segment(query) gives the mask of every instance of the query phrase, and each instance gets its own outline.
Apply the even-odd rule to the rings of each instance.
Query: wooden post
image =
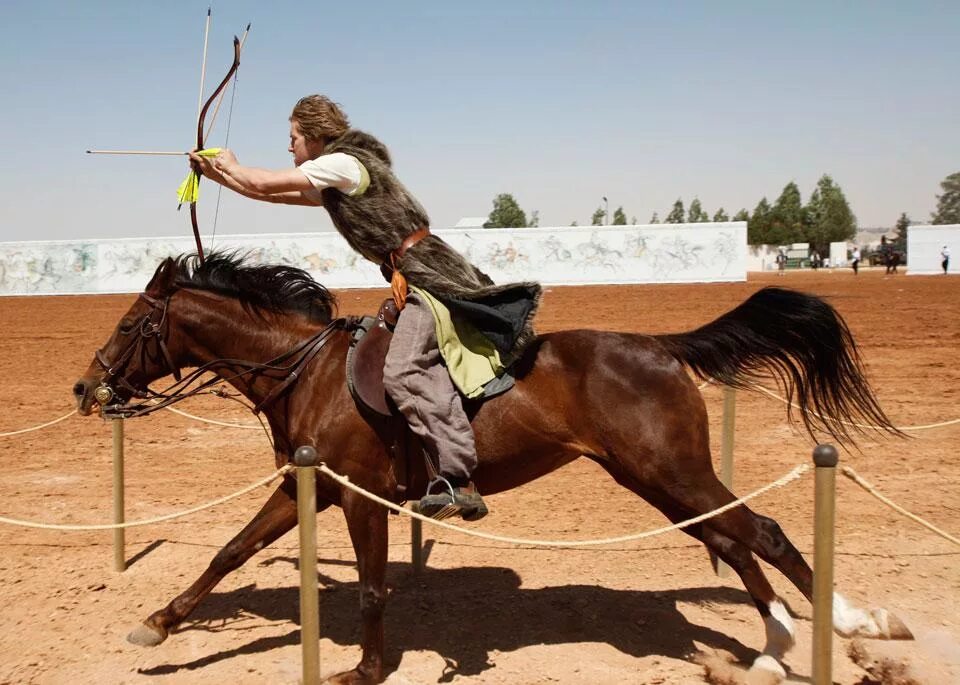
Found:
[[[838,451],[831,445],[818,445],[812,454],[815,465],[815,530],[814,553],[813,606],[812,680],[814,685],[831,685],[832,681],[833,591],[834,541],[836,467],[838,462]]]
[[[316,475],[317,453],[313,446],[302,446],[294,453],[297,481],[298,520],[300,545],[300,611],[302,654],[302,685],[318,685],[320,681],[319,628],[319,606],[316,531],[317,504],[316,499]]]
[[[723,398],[723,409],[721,455],[720,481],[728,490],[732,491],[734,476],[734,445],[736,398],[736,389],[724,385]],[[728,577],[732,574],[730,567],[722,561],[716,560],[716,572],[719,577]]]
[[[113,507],[113,524],[121,524],[125,522],[124,489],[124,418],[119,418],[111,419],[112,437]],[[125,528],[113,528],[114,565],[115,571],[122,572],[126,570],[125,549]]]
[[[422,541],[422,523],[419,519],[411,518],[411,558],[414,574],[418,575],[423,571],[424,567]],[[419,513],[418,503],[413,503],[411,508],[413,512]]]

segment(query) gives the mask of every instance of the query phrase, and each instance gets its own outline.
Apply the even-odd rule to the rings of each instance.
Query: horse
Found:
[[[513,367],[516,387],[485,402],[467,401],[480,459],[474,478],[481,493],[493,494],[527,483],[583,456],[596,462],[615,482],[645,499],[674,523],[711,511],[736,500],[715,475],[711,464],[706,406],[692,376],[743,388],[772,375],[795,402],[807,432],[824,431],[838,440],[853,440],[858,420],[888,434],[899,434],[881,409],[866,378],[856,344],[845,322],[829,304],[815,296],[768,286],[707,325],[685,333],[656,335],[580,330],[555,331],[536,337]],[[335,318],[336,297],[302,270],[285,266],[252,266],[233,254],[214,253],[201,262],[194,254],[165,259],[73,388],[79,414],[88,415],[109,396],[104,410],[137,407],[152,382],[173,373],[182,389],[181,370],[213,371],[261,409],[273,434],[276,466],[287,465],[298,446],[313,445],[328,467],[380,497],[401,502],[399,474],[381,430],[348,390],[345,364],[352,333],[351,319]],[[795,625],[755,559],[763,559],[787,577],[809,601],[812,597],[812,570],[775,521],[741,505],[683,530],[738,573],[765,626],[766,643],[751,668],[783,675],[782,659],[794,643]],[[336,505],[342,509],[356,554],[359,574],[362,657],[354,669],[330,677],[332,683],[377,683],[383,681],[387,509],[319,474],[316,482],[318,511]],[[136,645],[154,646],[162,643],[224,576],[297,525],[296,478],[287,474],[248,524],[216,554],[200,577],[167,605],[153,612],[127,638]],[[833,628],[843,636],[911,639],[910,629],[886,609],[859,609],[838,593],[834,595]],[[406,499],[420,498],[428,482],[423,465],[407,479]],[[189,394],[174,391],[164,402]]]

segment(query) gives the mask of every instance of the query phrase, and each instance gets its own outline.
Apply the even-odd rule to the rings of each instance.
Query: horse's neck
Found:
[[[237,299],[206,293],[190,293],[190,306],[178,322],[183,345],[192,365],[215,364],[220,360],[236,360],[258,364],[266,364],[284,355],[316,333],[320,325],[309,322],[299,314],[268,313],[261,318],[257,313],[243,308]],[[263,399],[275,385],[284,379],[277,373],[265,374],[261,373],[243,374],[244,368],[242,364],[214,368],[222,377],[254,403]],[[290,360],[283,360],[280,365],[290,364]]]

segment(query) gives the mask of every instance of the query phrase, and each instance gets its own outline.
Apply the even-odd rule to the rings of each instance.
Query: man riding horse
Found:
[[[323,95],[310,95],[299,100],[290,117],[290,151],[294,157],[295,169],[271,170],[242,166],[231,151],[225,149],[213,158],[190,154],[205,176],[247,197],[267,202],[325,207],[338,231],[359,254],[378,265],[391,284],[397,308],[401,310],[384,367],[384,388],[439,468],[440,477],[420,501],[420,511],[429,516],[459,514],[466,520],[478,520],[489,511],[471,479],[477,463],[474,435],[460,396],[473,397],[483,393],[483,385],[500,374],[534,337],[532,322],[541,292],[539,284],[528,282],[499,286],[429,229],[428,213],[394,175],[387,148],[371,135],[352,128],[339,106]],[[449,314],[457,334],[449,340],[436,323]],[[466,365],[471,372],[465,381]]]

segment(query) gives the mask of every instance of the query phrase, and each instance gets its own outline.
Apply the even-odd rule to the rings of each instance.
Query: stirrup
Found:
[[[437,520],[442,520],[458,514],[466,521],[475,521],[484,517],[489,511],[478,492],[464,492],[462,488],[454,488],[447,478],[439,476],[428,483],[426,494],[420,499],[418,507],[421,514]],[[444,486],[440,492],[432,494],[434,487]]]

